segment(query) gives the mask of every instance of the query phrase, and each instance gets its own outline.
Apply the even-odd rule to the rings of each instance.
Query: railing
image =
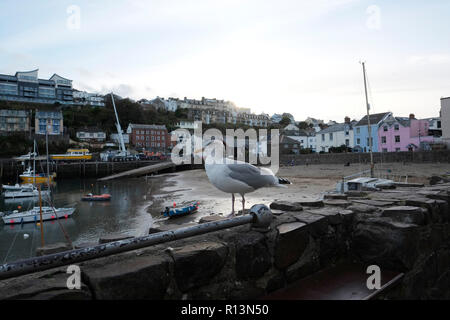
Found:
[[[171,241],[181,239],[237,226],[252,223],[252,226],[266,231],[272,221],[272,214],[268,206],[261,205],[254,205],[250,210],[250,214],[223,220],[205,223],[194,226],[182,228],[170,231],[156,233],[141,237],[116,241],[85,248],[78,249],[22,260],[16,262],[0,265],[0,280],[6,279],[32,273],[81,262],[146,247]]]

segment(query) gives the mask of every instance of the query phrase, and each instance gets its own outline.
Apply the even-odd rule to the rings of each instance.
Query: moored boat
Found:
[[[5,190],[3,194],[5,198],[16,198],[33,197],[37,197],[39,196],[39,192],[38,188],[31,184],[27,184],[20,186],[20,188],[16,189]],[[51,192],[48,188],[47,190],[42,190],[40,191],[42,196],[47,195]]]
[[[66,153],[67,154],[56,154],[49,156],[54,160],[90,160],[92,159],[92,155],[89,151],[88,149],[68,149]]]
[[[20,175],[19,174],[20,179],[26,183],[33,183],[31,184],[38,183],[47,183],[47,182],[51,183],[56,177],[56,172],[51,175],[47,176],[47,175],[43,173],[39,174],[36,174],[34,170],[32,170],[29,166],[29,168]]]
[[[9,213],[5,213],[2,217],[4,224],[14,224],[29,223],[33,222],[35,223],[40,221],[40,207],[34,207],[33,209],[26,211],[19,212],[18,210],[13,210],[15,211]],[[42,207],[42,221],[54,220],[62,218],[67,218],[71,216],[74,212],[76,208],[60,208],[46,207]]]
[[[198,208],[198,203],[195,203],[179,209],[174,208],[170,209],[169,207],[166,207],[166,209],[163,213],[162,211],[163,216],[171,218],[184,216],[187,215],[197,212]]]
[[[109,194],[93,195],[92,193],[88,193],[90,194],[85,195],[80,199],[83,201],[108,201],[111,199],[111,195]]]

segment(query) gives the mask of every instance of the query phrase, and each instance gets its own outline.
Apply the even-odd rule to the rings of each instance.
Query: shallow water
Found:
[[[44,244],[50,244],[58,242],[66,242],[62,227],[74,245],[90,243],[98,243],[98,238],[111,234],[117,234],[135,236],[141,236],[147,233],[153,221],[152,215],[147,212],[147,208],[153,204],[151,194],[158,191],[160,180],[154,179],[137,178],[98,183],[93,179],[74,179],[58,181],[53,188],[52,196],[55,207],[76,207],[75,213],[69,218],[56,221],[47,221],[43,223]],[[41,246],[41,240],[40,227],[33,223],[28,223],[21,225],[6,225],[0,224],[0,263],[14,261],[34,256],[37,247]],[[39,206],[39,199],[17,200],[6,199],[2,197],[0,201],[0,211],[11,211],[21,207],[20,211],[30,209],[34,206]],[[106,202],[95,202],[81,201],[81,196],[90,192],[95,194],[108,193],[112,195],[111,200]],[[28,238],[23,237],[27,234]]]

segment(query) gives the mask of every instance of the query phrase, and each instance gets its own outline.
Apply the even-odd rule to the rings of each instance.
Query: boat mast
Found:
[[[39,184],[38,188],[39,192],[39,196],[40,214],[40,223],[41,241],[41,245],[43,248],[45,244],[44,242],[43,229],[43,225],[42,208],[42,204],[41,191],[41,187]]]
[[[366,77],[365,62],[360,62],[362,63],[363,71],[364,82],[365,94],[366,102],[367,114],[368,130],[369,138],[370,158],[370,175],[372,179],[374,176],[374,168],[373,155],[372,148],[373,150],[372,135],[371,130],[370,117],[369,113],[370,105],[368,100],[367,85]]]
[[[125,147],[124,140],[122,135],[122,131],[119,120],[115,104],[114,99],[113,93],[111,91],[111,97],[114,110],[116,118],[116,127],[118,132],[119,142],[120,153],[127,155],[127,152]]]
[[[37,184],[36,183],[35,166],[36,148],[36,142],[34,139],[33,152],[33,174],[32,172],[33,176],[33,185]]]
[[[47,165],[47,181],[49,184],[50,179],[49,168],[49,163],[48,142],[48,133],[46,130],[46,153],[47,157],[46,161]]]

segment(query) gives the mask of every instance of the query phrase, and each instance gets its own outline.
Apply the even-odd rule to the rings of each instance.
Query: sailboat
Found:
[[[19,176],[22,181],[26,183],[33,183],[31,184],[42,183],[53,182],[54,178],[56,178],[56,173],[51,174],[50,176],[49,171],[46,176],[44,173],[38,174],[35,173],[35,157],[34,155],[33,157],[33,170],[30,165],[20,176]],[[35,155],[36,153],[36,141],[34,141],[34,150],[33,154]],[[31,161],[31,153],[30,155],[30,163]]]
[[[395,188],[395,183],[393,180],[377,178],[374,177],[374,169],[372,137],[370,118],[370,114],[369,113],[370,107],[367,90],[367,79],[365,66],[365,62],[361,62],[363,71],[365,97],[367,112],[369,150],[370,152],[370,169],[347,177],[343,177],[341,182],[340,180],[336,185],[336,192],[341,193],[353,191],[377,190],[391,188]],[[370,177],[361,176],[370,172]],[[345,180],[349,178],[354,178],[351,180]]]

